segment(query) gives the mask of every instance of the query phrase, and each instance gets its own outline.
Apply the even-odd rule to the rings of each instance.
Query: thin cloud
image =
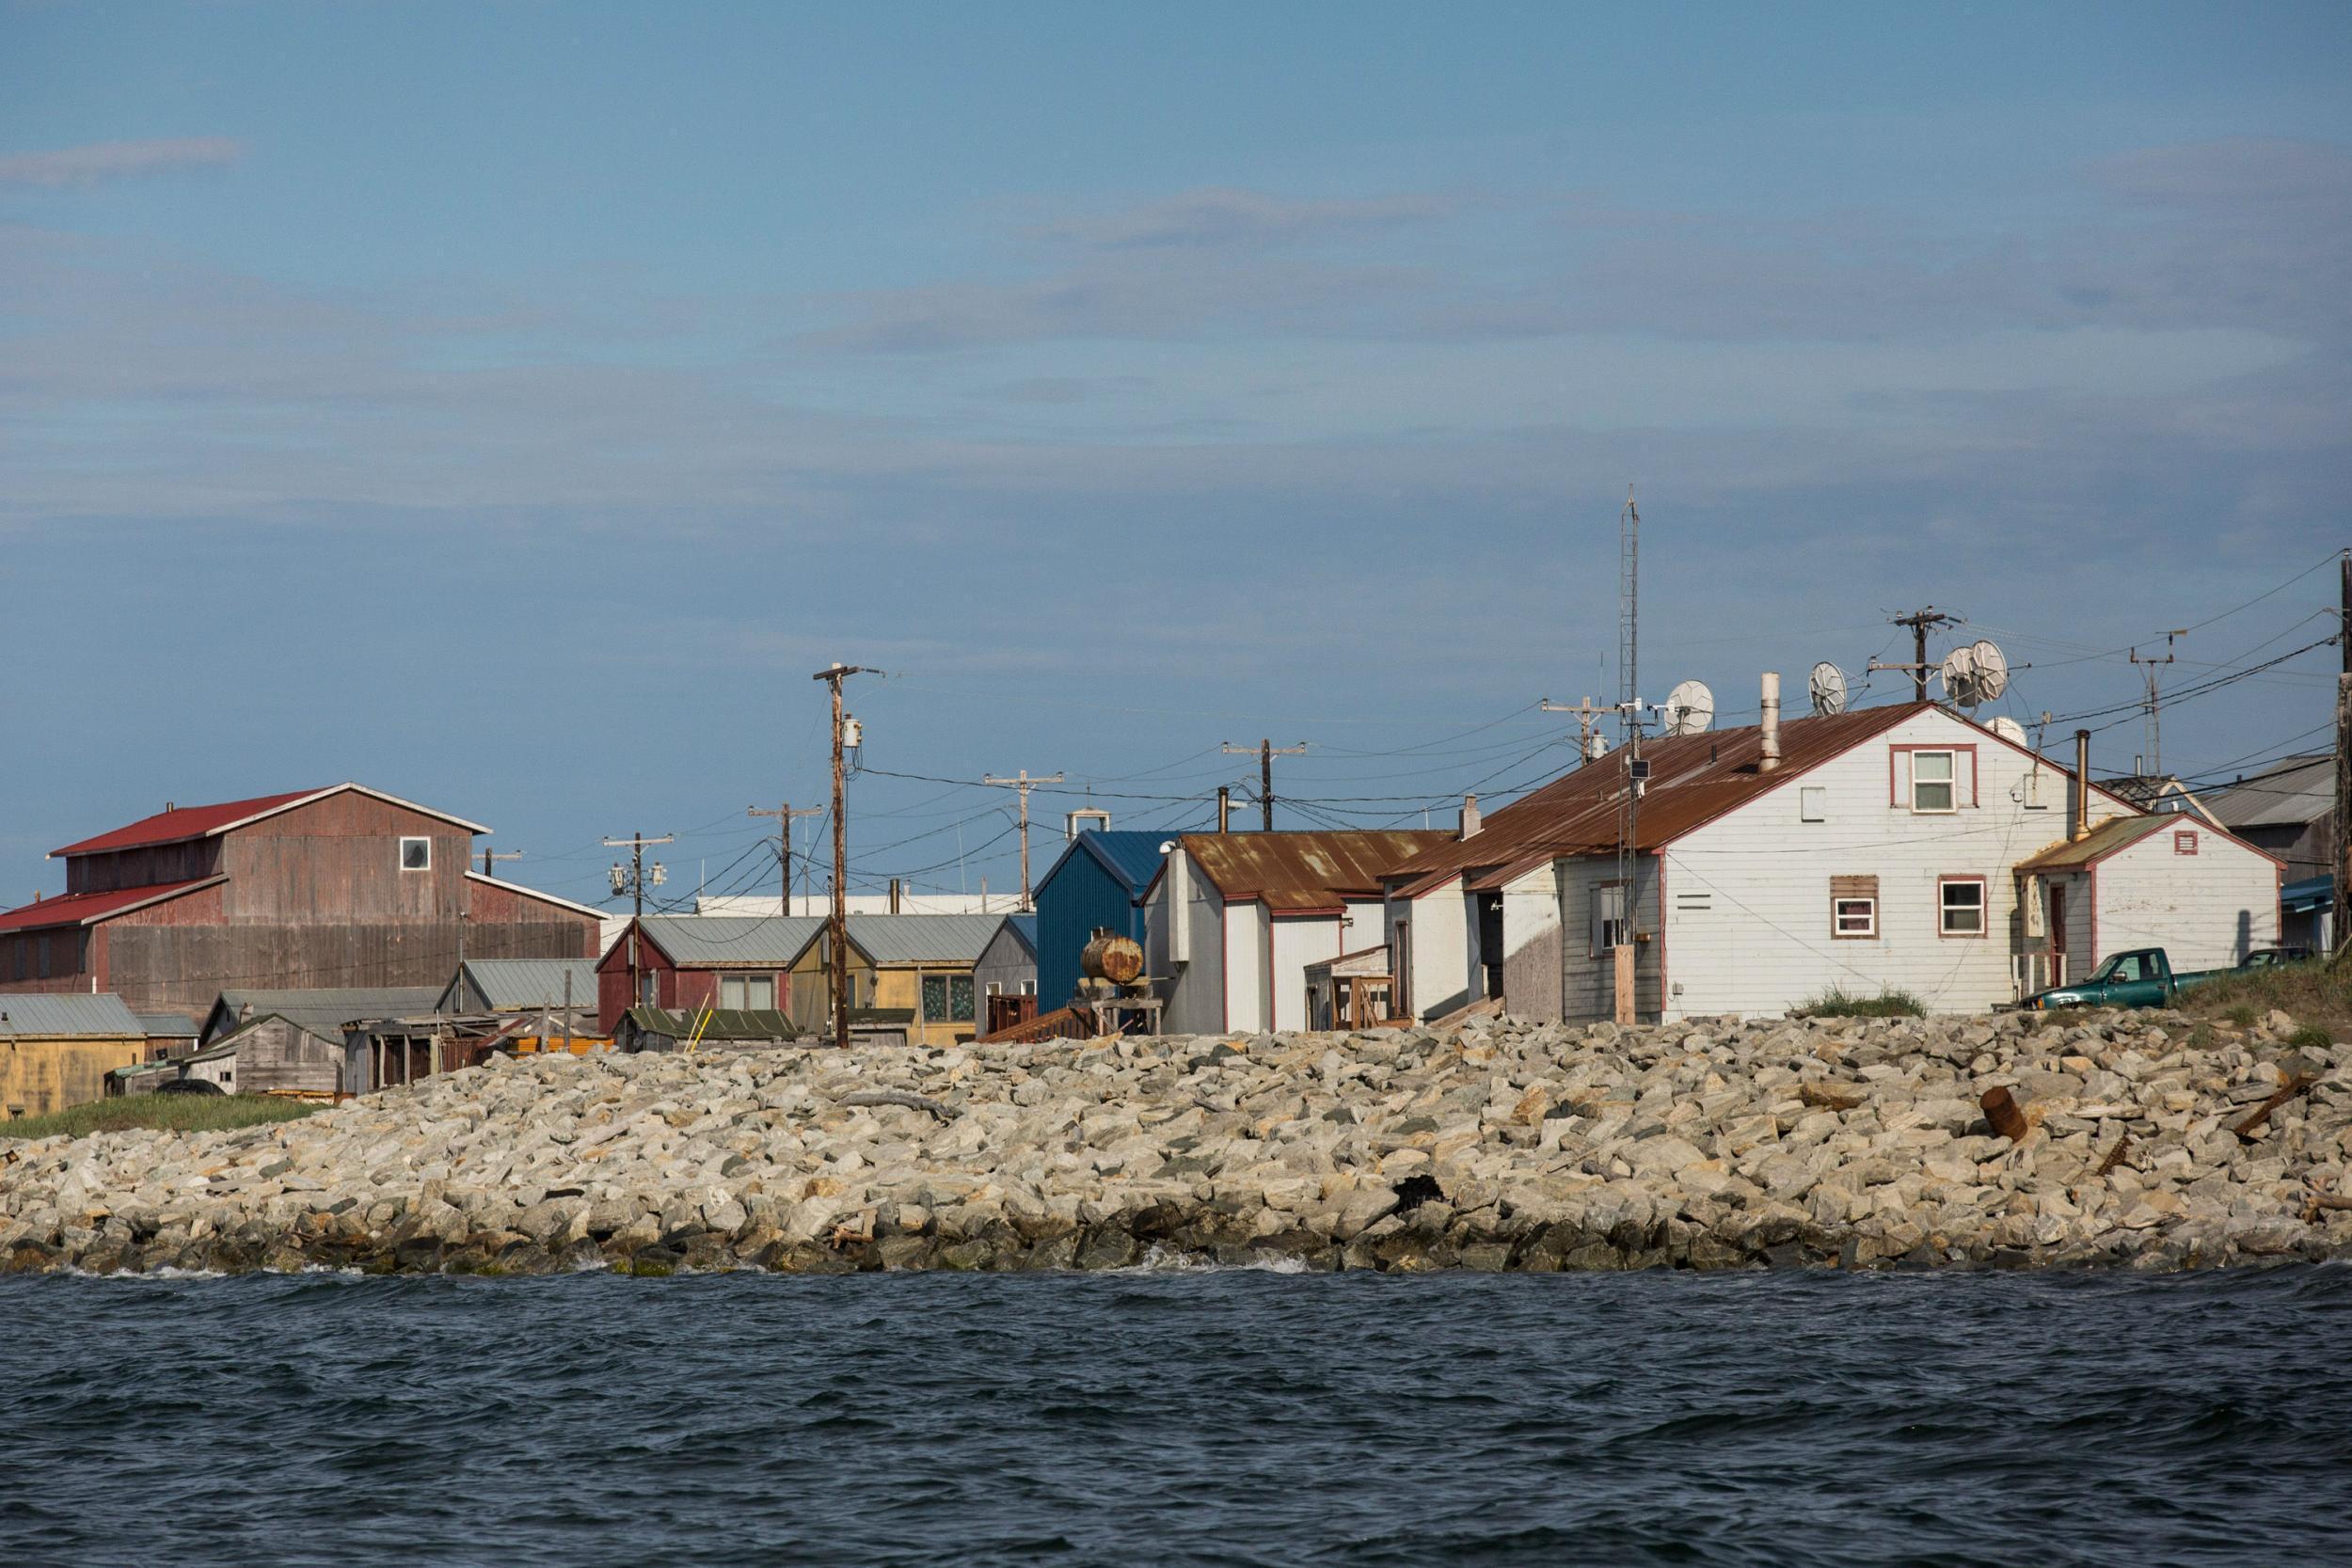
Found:
[[[1457,209],[1458,202],[1431,194],[1410,194],[1361,199],[1292,200],[1245,189],[1208,186],[1119,211],[1044,225],[1030,231],[1035,238],[1109,249],[1263,245],[1299,241],[1335,233],[1391,228],[1444,217]]]
[[[246,146],[235,138],[213,137],[104,142],[63,149],[0,154],[0,184],[57,189],[86,187],[115,180],[140,177],[183,168],[230,166],[242,159]]]

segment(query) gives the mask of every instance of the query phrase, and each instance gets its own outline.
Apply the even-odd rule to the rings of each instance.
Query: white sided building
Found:
[[[1144,895],[1147,971],[1164,999],[1162,1028],[1170,1034],[1302,1030],[1310,1025],[1308,970],[1319,963],[1382,944],[1383,876],[1391,866],[1421,851],[1446,843],[1449,835],[1432,832],[1368,831],[1185,834],[1173,839]]]
[[[2137,824],[2155,821],[2093,784],[2078,800],[2074,772],[1948,709],[1909,703],[1788,722],[1750,728],[1649,740],[1629,888],[1617,855],[1626,773],[1616,753],[1582,766],[1391,872],[1383,921],[1400,977],[1399,1012],[1426,1020],[1495,993],[1518,1017],[1591,1019],[1612,1014],[1615,945],[1632,942],[1640,1018],[1779,1014],[1834,988],[1863,995],[1903,990],[1935,1011],[1981,1011],[2052,982],[2051,906],[2065,924],[2057,962],[2074,977],[2119,947],[2164,945],[2185,966],[2223,963],[2277,939],[2276,865],[2249,847],[2200,823],[2198,850],[2163,857],[2142,847],[2172,841]],[[2079,868],[2064,854],[2079,832],[2093,849]],[[2045,851],[2068,863],[2038,873]],[[2112,911],[2094,928],[2086,916],[2094,907]]]

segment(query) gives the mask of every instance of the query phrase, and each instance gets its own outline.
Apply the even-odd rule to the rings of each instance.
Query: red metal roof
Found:
[[[1644,740],[1641,753],[1652,770],[1639,811],[1639,850],[1650,851],[1926,710],[1929,705],[1902,704],[1790,721],[1781,725],[1782,766],[1772,773],[1759,772],[1761,727]],[[1615,852],[1623,768],[1614,753],[1577,768],[1485,817],[1483,830],[1467,840],[1451,837],[1391,868],[1390,877],[1406,879],[1405,893],[1415,896],[1467,872],[1471,888],[1493,888],[1554,857]]]
[[[321,794],[322,790],[312,789],[219,803],[179,808],[159,813],[113,831],[52,851],[51,857],[113,850],[191,840]]]
[[[104,917],[223,880],[219,876],[103,892],[62,895],[25,905],[0,914],[0,931],[23,930],[88,924]]]
[[[1338,910],[1345,896],[1377,897],[1385,877],[1397,863],[1446,842],[1449,836],[1438,832],[1389,830],[1186,834],[1181,845],[1226,900],[1263,900],[1275,912],[1304,912]]]

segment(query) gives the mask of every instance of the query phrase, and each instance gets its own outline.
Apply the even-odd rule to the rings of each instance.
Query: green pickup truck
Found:
[[[2043,990],[2022,999],[2016,1006],[2026,1010],[2074,1006],[2113,1007],[2163,1006],[2170,1005],[2184,991],[2233,971],[2218,970],[2174,974],[2163,948],[2144,948],[2111,955],[2081,981]]]

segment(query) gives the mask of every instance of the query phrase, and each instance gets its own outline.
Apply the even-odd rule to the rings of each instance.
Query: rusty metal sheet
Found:
[[[1420,830],[1375,830],[1186,834],[1180,841],[1201,873],[1227,901],[1259,899],[1275,912],[1314,912],[1337,911],[1346,897],[1372,898],[1380,895],[1385,879],[1400,863],[1451,842],[1450,833]]]

